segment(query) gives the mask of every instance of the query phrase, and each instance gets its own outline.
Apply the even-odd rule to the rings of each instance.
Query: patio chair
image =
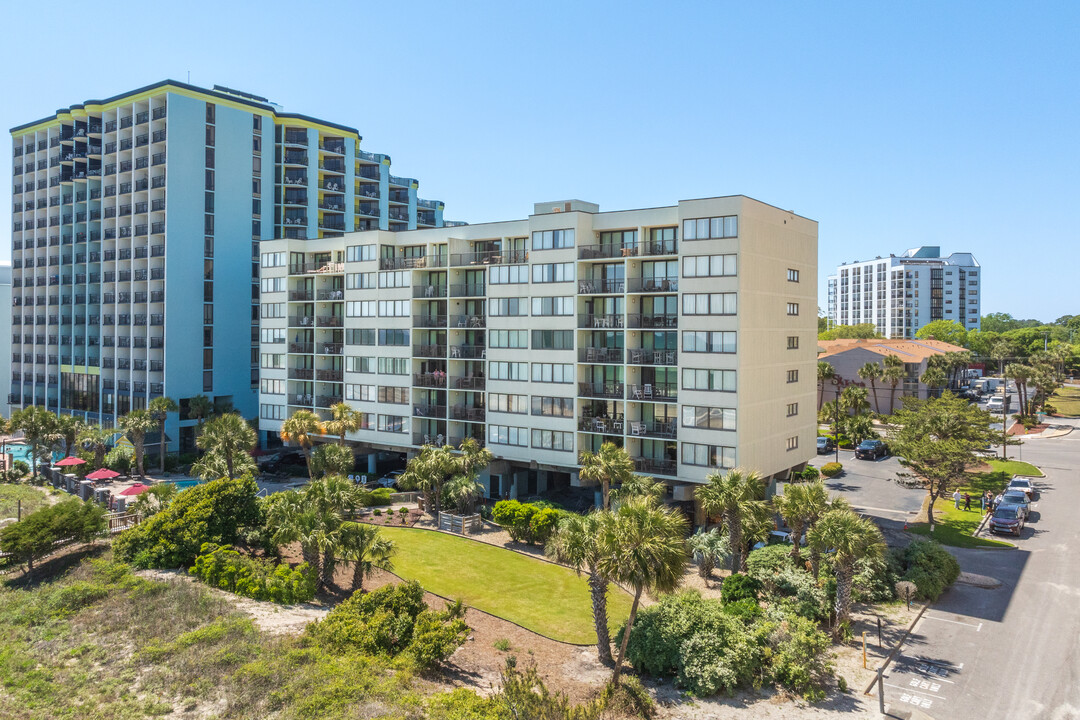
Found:
[[[631,425],[631,434],[634,436],[640,436],[644,435],[645,430],[645,426],[644,422],[632,422]]]

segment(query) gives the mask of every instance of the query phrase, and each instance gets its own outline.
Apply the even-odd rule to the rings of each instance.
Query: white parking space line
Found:
[[[912,516],[916,515],[918,511],[903,511],[894,509],[890,509],[871,507],[856,505],[851,506],[857,511],[868,511],[905,516]]]
[[[980,632],[983,625],[982,621],[977,625],[938,617],[927,614],[924,613],[923,619],[933,620],[938,621],[962,625],[976,628],[976,632]]]
[[[946,699],[944,696],[938,695],[919,688],[919,687],[914,684],[907,686],[896,685],[889,683],[885,683],[885,687],[889,687],[910,693],[917,693],[923,695],[928,695],[937,699],[942,700]],[[913,683],[917,683],[919,681],[913,681]]]

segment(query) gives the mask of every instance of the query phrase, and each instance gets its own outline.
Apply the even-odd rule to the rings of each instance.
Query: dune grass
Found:
[[[20,499],[23,518],[48,503],[46,492],[43,488],[22,484],[2,483],[0,487],[0,520],[17,517]]]
[[[445,597],[463,600],[467,605],[518,624],[552,639],[575,644],[590,644],[596,641],[587,582],[571,569],[549,563],[492,545],[436,532],[407,528],[384,527],[380,531],[397,544],[397,552],[393,559],[395,575],[419,582],[426,590]],[[609,624],[613,632],[628,615],[631,598],[619,588],[611,586],[608,599]]]

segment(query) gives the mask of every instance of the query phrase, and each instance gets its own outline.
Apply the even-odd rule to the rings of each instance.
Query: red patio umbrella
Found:
[[[121,474],[106,468],[102,468],[87,475],[86,478],[92,480],[105,480],[114,478],[119,476]]]
[[[138,483],[127,488],[119,493],[119,495],[126,496],[131,496],[138,495],[150,489],[150,487],[141,483]]]
[[[87,462],[80,458],[69,456],[53,464],[56,466],[72,466],[84,464]]]

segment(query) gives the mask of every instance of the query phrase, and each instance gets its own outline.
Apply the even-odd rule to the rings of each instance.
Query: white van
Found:
[[[992,413],[1001,413],[1004,409],[1004,397],[1000,395],[991,396],[986,405],[986,410]]]

